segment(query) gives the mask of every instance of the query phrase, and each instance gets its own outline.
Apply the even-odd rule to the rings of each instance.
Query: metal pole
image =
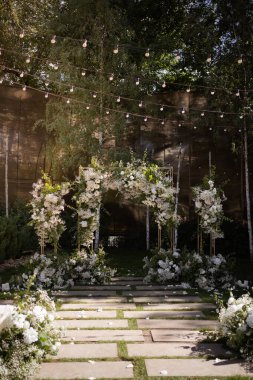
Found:
[[[149,251],[150,249],[150,219],[149,206],[146,206],[146,250]]]
[[[9,138],[7,135],[6,142],[5,160],[5,203],[6,213],[6,217],[9,217],[9,200],[8,183],[8,162],[9,144]]]

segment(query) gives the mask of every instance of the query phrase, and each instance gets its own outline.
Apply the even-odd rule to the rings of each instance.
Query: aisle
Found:
[[[152,285],[143,285],[142,278],[113,278],[111,285],[101,286],[77,286],[70,291],[62,292],[54,294],[61,305],[56,314],[55,327],[65,328],[61,347],[57,356],[42,364],[40,372],[36,375],[34,379],[70,379],[125,379],[132,378],[141,380],[150,379],[167,378],[168,376],[195,377],[207,376],[211,377],[240,375],[253,376],[253,371],[244,364],[232,359],[232,353],[218,344],[200,342],[206,335],[199,330],[206,329],[213,330],[218,323],[209,317],[215,315],[215,305],[203,302],[196,292],[171,287]]]

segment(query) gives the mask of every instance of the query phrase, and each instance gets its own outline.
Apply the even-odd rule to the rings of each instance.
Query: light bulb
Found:
[[[3,82],[3,78],[0,79],[0,84],[4,83]]]
[[[74,88],[75,87],[71,86],[70,91],[72,94],[74,92]]]
[[[27,87],[26,89],[26,85],[25,84],[22,88],[23,91],[26,91]]]
[[[54,70],[58,70],[59,67],[58,64],[54,64],[53,66]]]
[[[225,132],[228,130],[225,128],[224,131]]]
[[[144,120],[146,123],[148,119],[147,116],[145,116]]]
[[[242,61],[242,56],[240,56],[237,61],[238,64],[242,64],[243,60]]]
[[[150,49],[148,48],[145,53],[145,57],[147,57],[147,59],[150,55]]]
[[[192,90],[189,88],[187,88],[186,91],[188,93]]]
[[[90,108],[90,106],[86,106],[86,109],[89,110]]]
[[[121,100],[120,96],[119,96],[116,101],[117,101],[119,104]]]
[[[70,99],[67,99],[67,104],[71,103],[70,102]]]
[[[21,72],[20,75],[21,78],[24,77],[24,72]]]
[[[215,93],[215,91],[213,89],[210,93],[212,94],[210,95],[214,95]]]
[[[84,76],[86,75],[86,71],[84,70],[82,70],[81,75]]]
[[[238,116],[241,118],[239,119],[243,119],[243,115]]]
[[[185,114],[185,110],[186,109],[182,108],[181,113],[184,114]]]
[[[93,98],[96,98],[97,96],[97,94],[95,93],[93,93]]]
[[[106,114],[108,115],[110,113],[109,110],[106,110]]]
[[[197,129],[197,127],[195,126],[192,128]]]
[[[85,39],[82,45],[83,48],[87,48],[88,41],[86,40],[88,39]]]
[[[235,95],[237,96],[241,96],[240,95],[239,89],[238,89]]]
[[[223,118],[225,116],[222,114],[221,113],[220,118]]]
[[[175,57],[175,60],[178,62],[181,58],[180,54],[178,52]]]
[[[51,43],[54,44],[56,43],[56,35],[54,35],[51,39]]]
[[[163,111],[164,109],[164,107],[162,105],[160,108],[160,111]]]
[[[112,73],[109,78],[110,81],[113,81],[114,77],[114,74]]]
[[[24,30],[22,30],[19,35],[19,36],[21,39],[24,38]]]
[[[26,59],[26,63],[30,63],[31,60],[29,55]]]
[[[126,116],[126,118],[129,118],[129,113],[127,113]]]
[[[45,98],[48,98],[49,95],[48,92],[45,94]]]
[[[164,120],[160,122],[162,123],[160,124],[164,125],[165,124]]]
[[[181,127],[183,125],[180,123],[179,122],[178,127]]]
[[[114,55],[115,54],[118,54],[119,50],[119,49],[118,45],[116,45],[113,50]]]
[[[143,107],[143,101],[141,101],[140,100],[139,105],[140,108]]]
[[[166,87],[166,83],[167,82],[163,81],[162,86],[164,89]]]
[[[202,111],[201,116],[204,117],[205,115],[204,111],[203,113]]]
[[[140,79],[138,77],[135,83],[137,85],[141,84],[140,83]]]
[[[0,55],[2,55],[2,49],[0,47]]]
[[[212,127],[210,127],[209,129],[211,132],[212,128]]]
[[[241,132],[241,129],[240,129],[237,131]]]
[[[46,88],[47,87],[49,86],[49,82],[47,80],[45,83]]]
[[[209,54],[206,60],[207,63],[211,63],[212,59],[210,54]]]

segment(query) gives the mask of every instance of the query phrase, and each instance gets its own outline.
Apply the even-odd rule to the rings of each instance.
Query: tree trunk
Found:
[[[150,217],[149,206],[146,206],[146,250],[149,251],[150,249]]]
[[[8,164],[9,146],[9,140],[7,135],[6,141],[6,145],[5,160],[5,201],[6,217],[9,217],[9,199],[8,182]]]
[[[177,217],[178,211],[179,196],[179,192],[180,188],[179,189],[180,179],[181,160],[182,151],[181,150],[181,143],[180,145],[178,159],[177,175],[176,190],[175,210],[174,213],[175,217]],[[178,235],[178,229],[177,224],[174,230],[173,249],[174,251],[177,247]]]
[[[100,215],[101,205],[99,205],[97,212],[96,224],[97,226],[95,234],[94,251],[97,253],[99,249],[100,232]]]
[[[252,229],[251,210],[250,197],[249,178],[248,157],[248,143],[247,134],[246,121],[244,121],[243,137],[244,141],[244,158],[245,178],[245,190],[246,200],[247,220],[248,229],[249,247],[250,259],[253,263],[253,242]]]

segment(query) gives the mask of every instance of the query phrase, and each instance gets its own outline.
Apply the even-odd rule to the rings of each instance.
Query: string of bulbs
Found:
[[[137,100],[133,98],[123,96],[119,96],[111,93],[90,90],[90,89],[79,86],[74,86],[67,83],[51,80],[44,80],[40,77],[20,70],[12,67],[5,66],[5,69],[9,70],[9,71],[18,73],[20,78],[24,78],[26,76],[39,80],[44,82],[45,87],[48,87],[50,83],[60,85],[66,86],[71,95],[75,90],[87,91],[92,95],[94,99],[99,95],[105,95],[114,98],[115,102],[119,104],[122,100],[132,102],[137,102]],[[247,115],[251,115],[251,113],[243,112],[245,113],[228,112],[224,112],[213,110],[201,109],[189,107],[188,110],[184,107],[181,107],[179,112],[183,115],[188,111],[191,111],[200,113],[201,117],[205,117],[205,113],[219,114],[220,118],[224,118],[224,116],[229,115],[237,115],[241,119]],[[138,100],[138,108],[144,108],[146,104],[152,105],[159,108],[160,112],[162,112],[166,109],[171,109],[178,110],[179,108],[178,106],[165,105],[163,104],[152,102],[148,100],[144,102],[143,100]],[[0,83],[4,81],[1,78]]]
[[[186,92],[190,92],[195,88],[210,90],[210,94],[214,95],[216,91],[223,91],[227,93],[232,96],[233,95],[239,97],[241,93],[249,92],[253,92],[253,89],[239,88],[233,92],[228,89],[224,87],[211,86],[199,85],[194,84],[188,85],[184,83],[174,82],[170,83],[165,80],[158,81],[157,78],[153,79],[149,79],[145,78],[142,74],[138,73],[133,76],[125,76],[117,75],[112,72],[101,71],[100,69],[92,69],[78,66],[68,63],[68,66],[71,67],[81,73],[82,76],[86,76],[86,73],[95,73],[102,74],[107,77],[110,82],[114,81],[117,77],[118,80],[129,78],[138,86],[142,83],[155,84],[163,88],[169,87],[170,85],[182,87],[186,88]],[[25,57],[25,63],[29,64],[32,60],[36,60],[48,64],[51,69],[57,70],[64,63],[57,61],[59,62],[53,62],[51,59],[49,63],[47,58],[39,58],[33,54],[32,56],[28,53],[24,53],[16,51],[12,49],[0,48],[0,55],[2,55],[2,52],[7,52],[11,54]]]

